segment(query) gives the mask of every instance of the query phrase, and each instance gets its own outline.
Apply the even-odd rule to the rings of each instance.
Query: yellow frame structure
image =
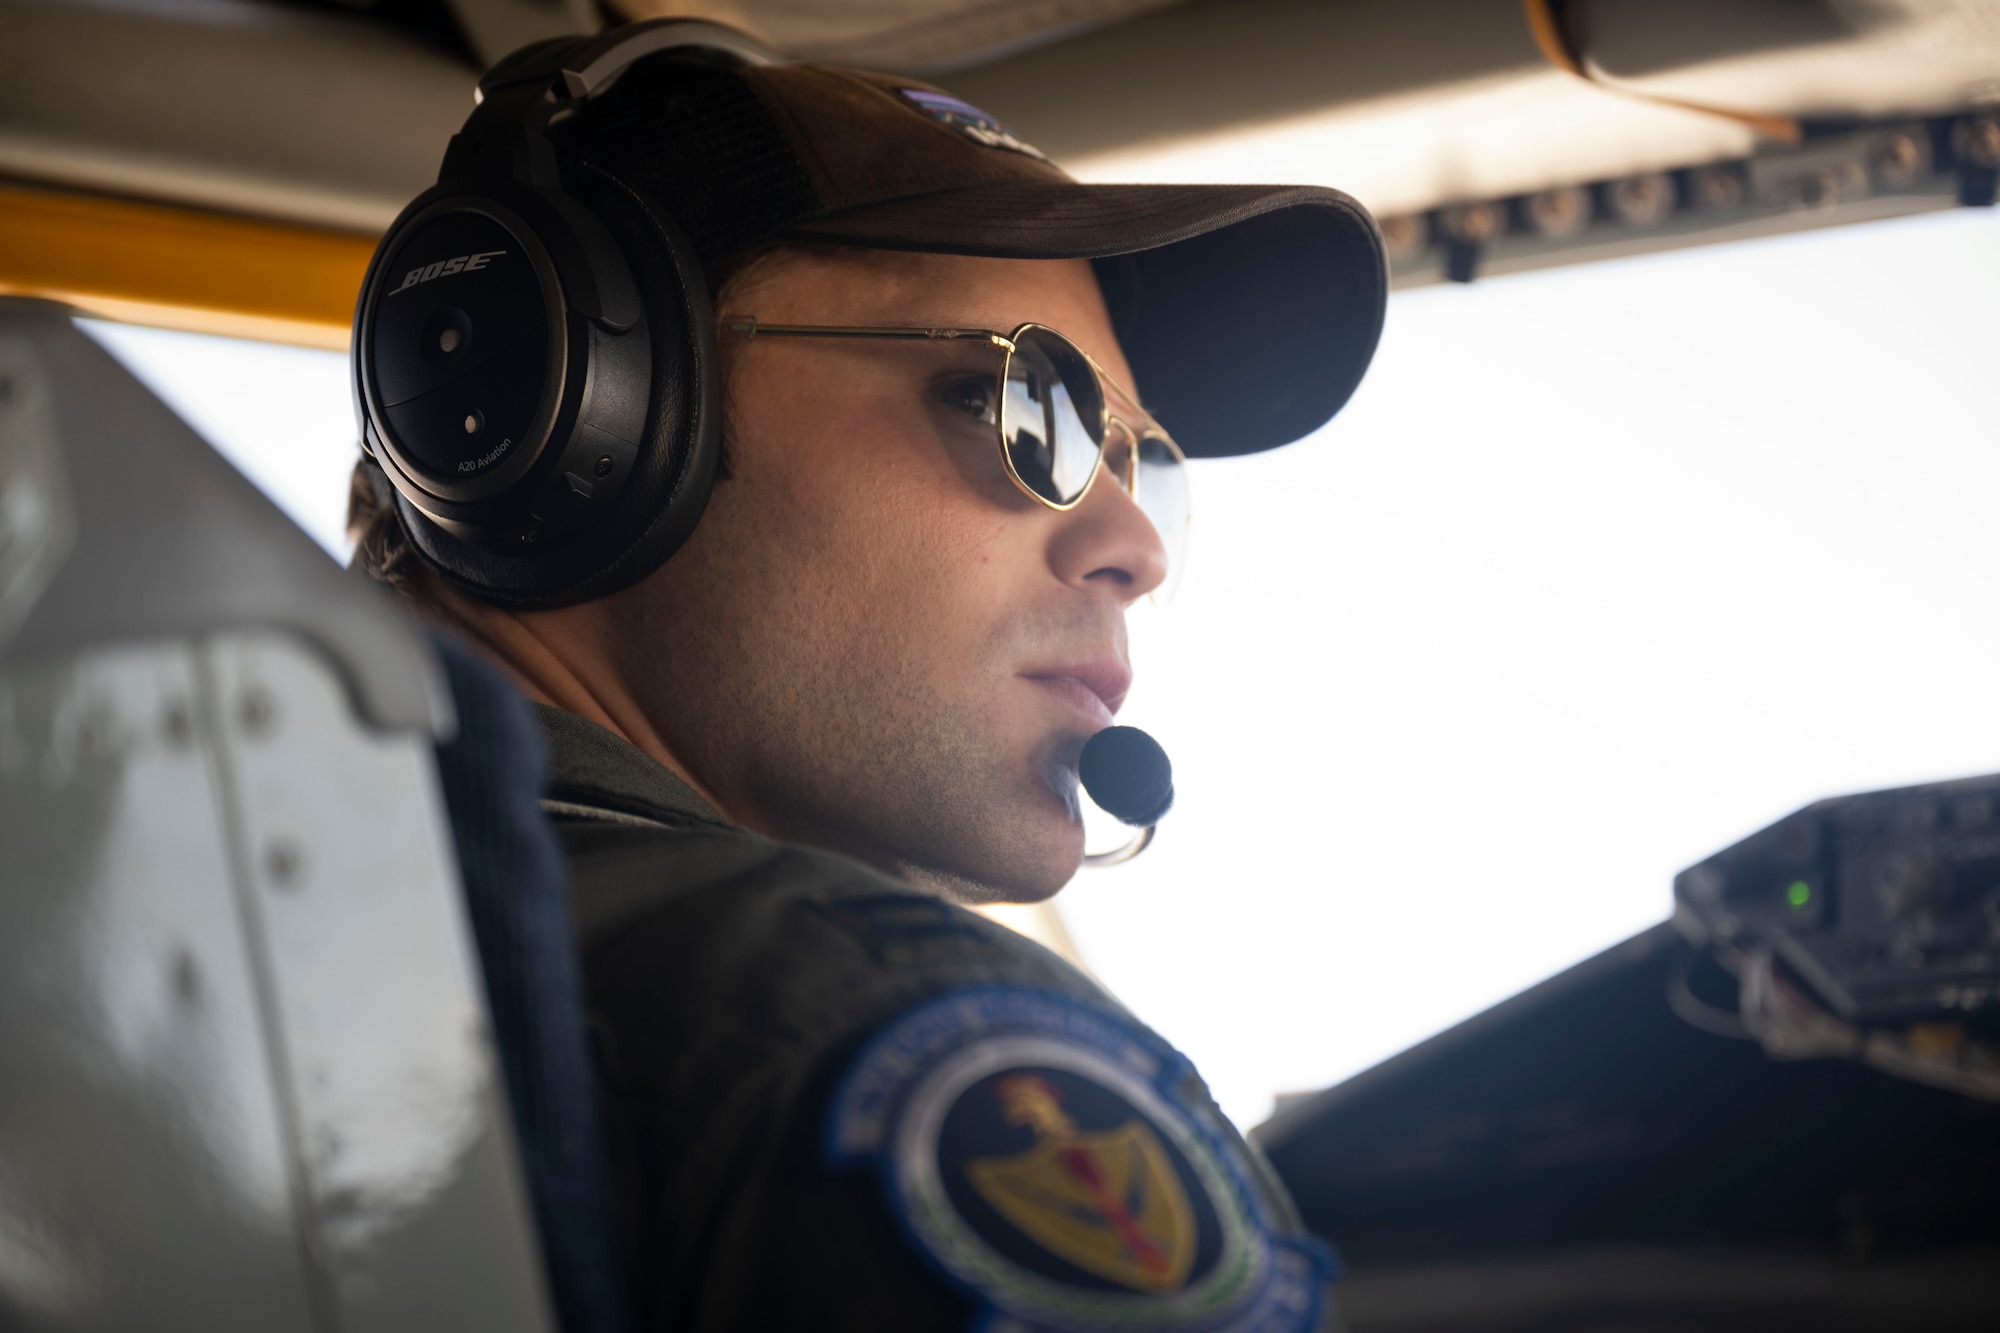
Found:
[[[343,350],[348,346],[353,309],[377,236],[0,183],[0,292],[61,300],[91,313],[129,322]]]

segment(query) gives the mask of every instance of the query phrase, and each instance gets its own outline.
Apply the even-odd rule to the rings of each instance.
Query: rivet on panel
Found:
[[[1725,211],[1740,208],[1747,195],[1747,187],[1741,169],[1733,163],[1719,163],[1696,170],[1690,177],[1690,188],[1696,207],[1711,211]]]
[[[1382,218],[1379,223],[1386,252],[1392,263],[1414,259],[1425,250],[1431,239],[1428,219],[1421,214]]]
[[[1875,144],[1871,156],[1875,179],[1884,186],[1900,187],[1914,184],[1928,168],[1927,156],[1923,144],[1912,134],[1898,132],[1887,135]]]
[[[278,837],[267,843],[264,857],[266,874],[274,886],[281,889],[297,888],[303,877],[304,867],[304,852],[302,846],[292,838]]]
[[[199,966],[190,952],[184,948],[177,948],[170,966],[170,985],[176,1001],[184,1006],[192,1007],[200,1002],[202,991],[202,979]]]
[[[1523,202],[1523,211],[1532,230],[1541,237],[1553,240],[1567,239],[1579,235],[1589,226],[1592,216],[1592,202],[1588,191],[1576,186],[1559,186],[1528,196]]]
[[[268,734],[274,728],[276,717],[276,705],[269,692],[260,685],[250,685],[243,691],[238,703],[238,720],[245,734],[253,738],[259,738]]]
[[[1643,173],[1608,183],[1605,187],[1606,204],[1611,215],[1630,229],[1643,230],[1662,224],[1673,211],[1676,203],[1676,190],[1672,178],[1662,173]]]
[[[183,748],[192,743],[194,732],[194,722],[192,710],[187,701],[180,699],[170,699],[164,710],[162,720],[162,732],[169,747]]]
[[[1961,160],[1975,167],[1989,169],[2000,168],[2000,119],[1992,116],[1979,116],[1960,121],[1954,131],[1954,147]]]
[[[79,747],[84,755],[95,758],[102,758],[113,754],[117,748],[117,718],[114,708],[105,700],[95,699],[88,704],[79,725],[78,737]]]

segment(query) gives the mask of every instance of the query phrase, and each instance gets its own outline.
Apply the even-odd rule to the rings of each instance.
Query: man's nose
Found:
[[[1160,587],[1168,573],[1166,549],[1160,533],[1108,465],[1100,463],[1099,472],[1085,497],[1076,507],[1060,515],[1049,553],[1052,571],[1066,583],[1079,588],[1103,588],[1113,592],[1120,604],[1130,603]]]

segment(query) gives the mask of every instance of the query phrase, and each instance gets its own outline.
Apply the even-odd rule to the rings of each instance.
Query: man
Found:
[[[1075,767],[1085,740],[1110,723],[1130,682],[1123,611],[1179,573],[1178,439],[1201,455],[1269,448],[1316,428],[1346,399],[1373,349],[1384,288],[1379,244],[1362,211],[1333,191],[1080,187],[985,113],[911,80],[781,65],[740,69],[659,58],[637,65],[555,139],[571,170],[614,171],[685,225],[707,271],[723,341],[724,471],[686,545],[620,591],[528,610],[438,566],[371,461],[356,472],[357,563],[484,647],[537,705],[552,756],[547,801],[565,842],[606,1110],[622,1249],[643,1328],[967,1328],[988,1317],[1021,1328],[1311,1329],[1327,1321],[1328,1258],[1184,1061],[1071,966],[958,905],[1048,898],[1072,876],[1083,852]],[[1062,383],[1038,399],[1040,463],[1008,422],[1031,355]],[[1058,437],[1082,424],[1085,466],[1065,479]]]

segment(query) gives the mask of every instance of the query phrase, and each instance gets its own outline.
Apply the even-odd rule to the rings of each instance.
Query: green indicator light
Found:
[[[1811,896],[1811,887],[1806,881],[1800,880],[1792,883],[1786,891],[1786,900],[1794,909],[1803,908],[1809,903]]]

